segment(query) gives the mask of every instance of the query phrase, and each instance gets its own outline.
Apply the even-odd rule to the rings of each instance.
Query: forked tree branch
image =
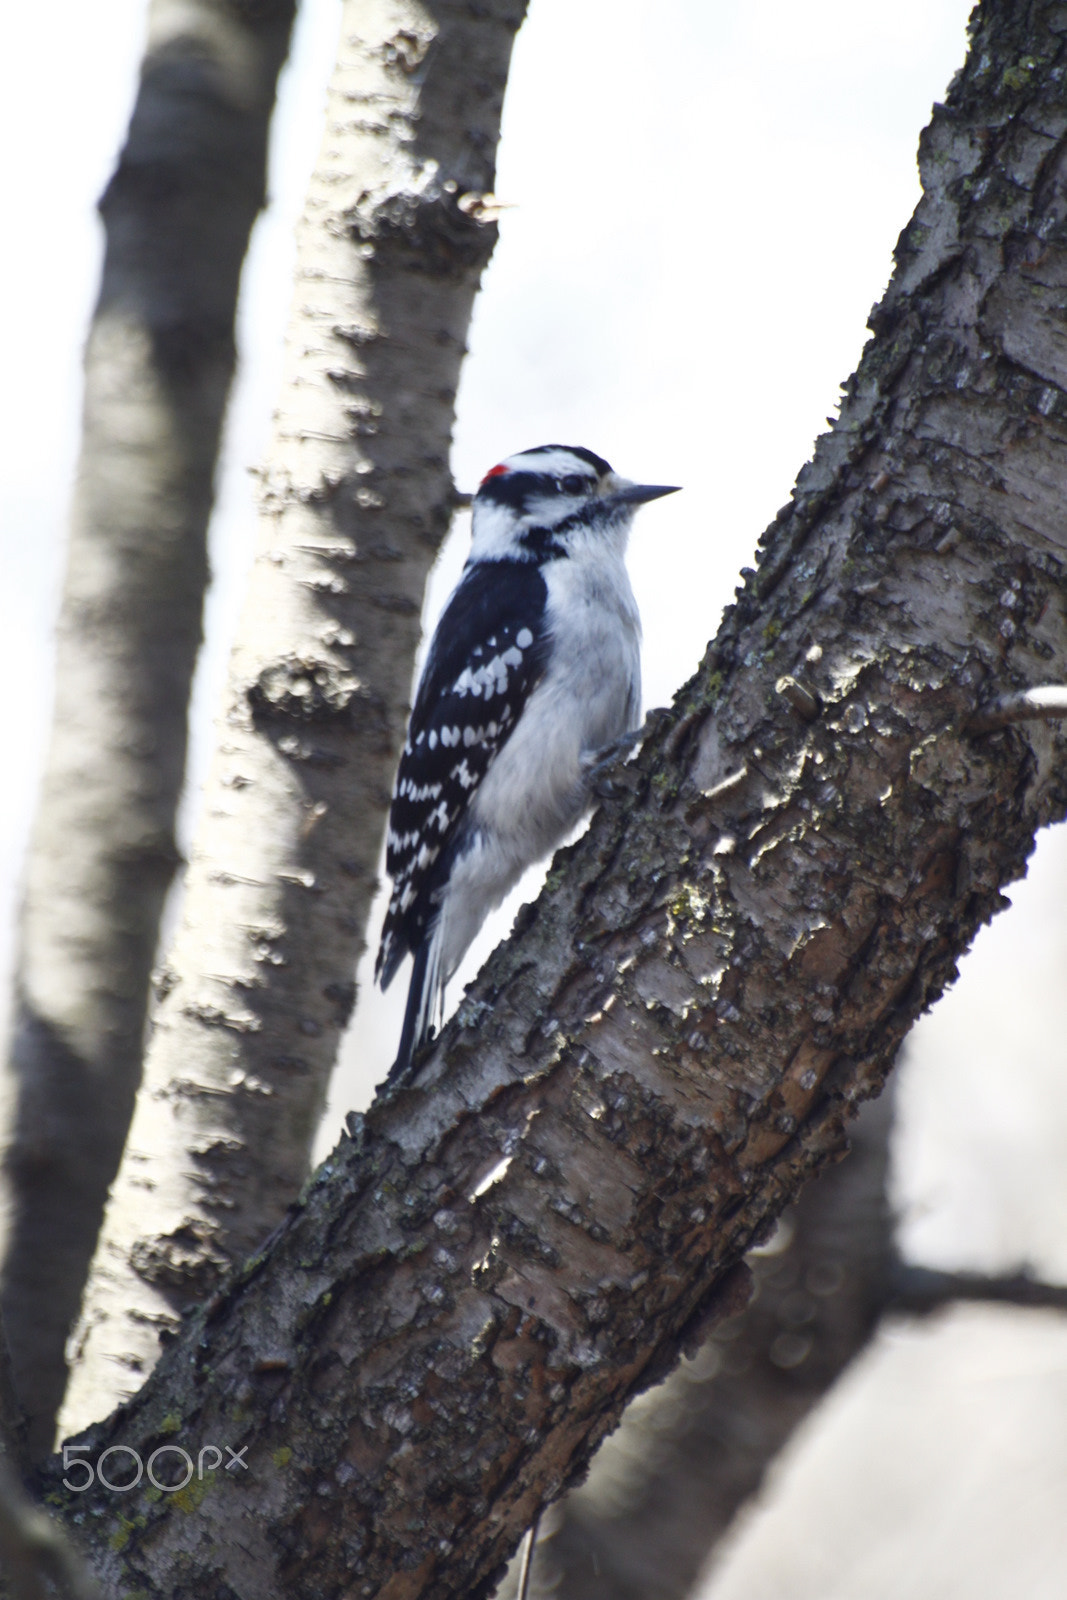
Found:
[[[878,1089],[908,1027],[954,976],[956,960],[1024,867],[1037,828],[1067,810],[1067,739],[1043,720],[976,737],[964,721],[996,695],[1067,676],[1063,499],[1067,476],[1067,103],[1067,16],[1059,5],[992,0],[977,11],[971,56],[919,148],[925,192],[840,415],[775,522],[700,671],[644,742],[631,795],[600,810],[583,840],[557,858],[544,895],[483,972],[409,1089],[380,1101],[324,1166],[269,1247],[190,1321],[135,1401],[79,1442],[90,1455],[117,1444],[146,1457],[161,1444],[241,1448],[246,1468],[197,1487],[194,1516],[166,1493],[88,1491],[78,1499],[98,1572],[114,1589],[222,1588],[259,1600],[337,1593],[402,1600],[485,1595],[538,1508],[574,1479],[628,1401],[746,1292],[741,1258],[815,1169],[840,1152],[853,1107]],[[803,677],[819,700],[818,715],[806,722],[774,690],[783,674]]]

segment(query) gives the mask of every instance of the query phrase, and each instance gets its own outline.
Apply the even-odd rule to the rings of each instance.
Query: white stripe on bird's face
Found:
[[[523,540],[532,529],[547,532],[560,529],[561,549],[556,554],[568,553],[572,537],[582,538],[587,530],[573,525],[587,509],[595,512],[603,503],[604,517],[593,515],[590,531],[613,531],[630,526],[631,510],[606,504],[619,490],[632,486],[599,457],[591,458],[563,446],[553,446],[522,452],[507,458],[488,472],[472,504],[472,532],[470,562],[511,558],[532,559],[534,552]]]

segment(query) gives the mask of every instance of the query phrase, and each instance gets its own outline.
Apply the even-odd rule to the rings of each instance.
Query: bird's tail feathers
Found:
[[[409,1073],[413,1057],[429,1039],[437,1003],[443,991],[441,964],[442,945],[442,919],[438,918],[428,937],[424,938],[415,952],[398,1054],[386,1080],[389,1085],[403,1080]]]

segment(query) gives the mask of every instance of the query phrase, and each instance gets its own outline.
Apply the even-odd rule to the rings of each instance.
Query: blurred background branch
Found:
[[[188,699],[200,640],[207,567],[206,538],[221,431],[235,360],[234,325],[240,275],[252,225],[265,200],[267,140],[277,78],[287,51],[295,0],[240,8],[221,0],[195,0],[179,10],[159,0],[151,9],[137,98],[120,160],[99,205],[108,238],[101,285],[86,347],[82,445],[73,502],[60,618],[51,740],[25,870],[9,1067],[13,1106],[3,1162],[8,1228],[0,1294],[16,1384],[37,1458],[49,1450],[67,1375],[63,1349],[78,1309],[104,1206],[125,1140],[140,1074],[148,991],[164,900],[179,858],[173,828],[185,768]]]

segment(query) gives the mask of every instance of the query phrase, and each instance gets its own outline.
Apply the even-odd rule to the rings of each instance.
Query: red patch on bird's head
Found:
[[[498,464],[492,468],[486,473],[481,481],[481,485],[483,485],[492,479],[507,474],[511,469],[507,466],[503,464]]]

